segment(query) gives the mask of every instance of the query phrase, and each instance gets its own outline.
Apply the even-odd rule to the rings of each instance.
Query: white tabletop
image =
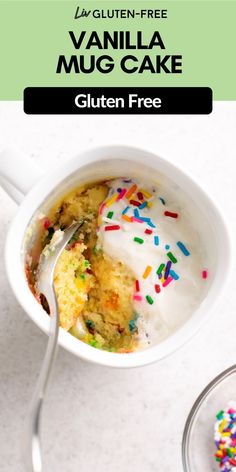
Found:
[[[235,362],[236,355],[235,338],[236,323],[235,256],[234,272],[214,316],[194,339],[170,357],[156,364],[142,368],[122,371],[93,366],[83,362],[60,349],[49,388],[43,416],[43,434],[45,471],[70,472],[153,472],[181,472],[181,437],[186,417],[193,402],[204,386],[219,372]],[[21,102],[0,102],[0,148],[12,145],[31,156],[39,165],[48,168],[68,159],[78,151],[91,145],[116,143],[140,146],[156,152],[190,172],[208,190],[227,216],[236,241],[236,142],[236,103],[215,103],[213,115],[207,116],[132,116],[128,117],[30,116],[24,115]],[[46,346],[46,337],[28,318],[16,301],[6,279],[3,260],[3,250],[6,231],[17,209],[8,196],[0,189],[1,256],[0,273],[1,318],[0,335],[0,472],[22,472],[20,442],[24,418]]]

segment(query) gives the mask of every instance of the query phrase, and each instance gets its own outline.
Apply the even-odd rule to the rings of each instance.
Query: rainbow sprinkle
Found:
[[[179,248],[185,256],[189,256],[190,254],[190,253],[184,244],[180,241],[179,241],[176,243]]]
[[[149,295],[147,295],[146,298],[147,301],[151,306],[154,302],[153,298]]]
[[[47,218],[45,218],[44,223],[44,229],[47,230],[48,230],[49,227],[51,227],[51,223],[49,219]]]
[[[106,200],[105,205],[107,207],[111,206],[114,202],[115,204],[116,199],[117,201],[118,194],[114,194],[110,199]]]
[[[173,279],[170,275],[162,284],[163,288],[164,287],[168,286]]]
[[[126,189],[124,188],[122,189],[117,189],[117,191],[120,190],[119,194],[117,198],[117,201],[121,200],[124,196],[126,193]]]
[[[221,472],[232,472],[236,470],[236,401],[230,401],[225,409],[218,412],[216,416],[217,422],[216,420],[214,431],[214,438],[217,451],[215,454],[215,460],[219,463],[219,467]]]
[[[131,204],[134,206],[139,207],[140,206],[140,202],[139,202],[135,200],[131,199],[130,201],[130,205]]]
[[[131,319],[129,322],[129,328],[131,333],[135,332],[136,331],[137,331],[136,321],[135,319]]]
[[[178,214],[174,212],[169,211],[165,211],[164,214],[166,216],[176,219],[178,218]]]
[[[107,218],[112,219],[114,213],[115,212],[112,211],[108,212],[107,217]]]
[[[145,200],[139,207],[139,209],[144,209],[148,204]]]
[[[155,224],[153,224],[153,223],[149,218],[149,222],[148,220],[147,223],[150,227],[155,228],[156,228]]]
[[[129,215],[123,214],[122,217],[122,219],[128,222],[132,222],[132,217],[127,216]]]
[[[171,261],[168,261],[166,265],[165,270],[164,279],[168,279],[172,263]]]
[[[132,185],[128,191],[126,193],[126,198],[129,200],[136,190],[137,189],[137,185],[135,184],[133,185]]]
[[[141,189],[140,190],[140,191],[144,197],[145,196],[148,200],[149,199],[152,197],[152,193],[151,195],[147,190]]]
[[[146,279],[150,274],[152,270],[152,267],[148,265],[145,270],[143,274],[143,278]]]
[[[138,237],[134,237],[133,239],[135,243],[136,242],[140,244],[143,244],[144,242],[144,240],[143,239]]]
[[[179,276],[174,270],[170,270],[169,275],[175,280],[179,280],[180,277]]]
[[[109,226],[105,226],[105,231],[109,231],[118,230],[120,229],[120,225],[111,225]]]
[[[154,245],[157,246],[159,245],[159,238],[156,234],[154,237]]]
[[[171,261],[172,262],[175,264],[176,262],[177,264],[177,259],[175,257],[172,253],[173,252],[168,252],[167,255]]]
[[[160,264],[160,265],[156,272],[158,276],[159,275],[160,275],[165,267],[165,264],[164,263]]]
[[[208,275],[208,274],[207,270],[203,270],[202,273],[202,277],[203,279],[207,279]]]
[[[122,211],[122,215],[124,215],[129,211],[130,207],[128,206]]]
[[[145,217],[140,217],[140,218],[143,222],[147,222],[149,225],[150,219],[151,218]]]
[[[143,223],[143,220],[139,218],[135,217],[131,217],[132,221],[135,221],[139,223]]]

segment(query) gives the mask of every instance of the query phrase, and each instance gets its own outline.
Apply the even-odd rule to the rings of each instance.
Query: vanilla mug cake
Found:
[[[212,200],[196,182],[173,164],[145,150],[124,146],[105,146],[84,151],[42,177],[42,171],[25,156],[19,156],[18,152],[6,151],[0,154],[0,173],[5,190],[21,205],[8,233],[5,253],[7,274],[14,293],[27,314],[44,332],[49,333],[50,319],[45,310],[46,306],[37,290],[37,273],[41,253],[53,250],[65,228],[75,221],[83,221],[83,224],[58,261],[54,279],[60,312],[59,345],[78,357],[96,364],[122,368],[142,366],[161,359],[177,349],[199,330],[211,314],[218,313],[212,309],[222,293],[229,272],[230,260],[230,243],[227,228],[221,215]],[[10,163],[17,158],[21,169],[21,173]]]

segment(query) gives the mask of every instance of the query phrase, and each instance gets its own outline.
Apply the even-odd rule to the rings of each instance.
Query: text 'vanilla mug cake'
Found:
[[[61,327],[82,341],[95,347],[113,352],[131,352],[144,349],[162,341],[184,324],[199,305],[206,294],[210,276],[207,259],[198,229],[194,224],[194,216],[173,191],[158,182],[154,185],[134,179],[121,177],[82,186],[62,198],[47,215],[42,214],[38,215],[38,239],[26,257],[26,274],[31,289],[40,302],[40,295],[37,290],[37,276],[41,253],[48,254],[53,250],[62,236],[64,229],[76,221],[84,221],[81,226],[59,258],[54,275],[54,284],[59,307]]]

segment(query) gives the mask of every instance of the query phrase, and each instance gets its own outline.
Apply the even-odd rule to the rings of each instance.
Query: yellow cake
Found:
[[[52,231],[62,230],[70,225],[73,221],[84,220],[84,224],[61,255],[56,266],[54,278],[54,283],[59,309],[61,326],[75,336],[95,347],[115,351],[125,352],[134,350],[136,345],[135,329],[130,330],[130,323],[135,317],[133,310],[133,299],[135,276],[129,268],[115,258],[111,258],[96,247],[97,237],[97,229],[100,205],[106,198],[108,194],[108,186],[104,183],[80,188],[67,196],[56,205],[47,217],[46,236],[43,245],[46,250]]]
[[[86,273],[86,269],[90,265],[83,255],[85,249],[85,245],[81,243],[77,243],[69,250],[64,250],[57,263],[54,276],[54,285],[60,312],[60,321],[61,325],[65,330],[69,330],[74,325],[84,306],[88,298],[88,293],[94,282],[94,277],[90,274]]]

